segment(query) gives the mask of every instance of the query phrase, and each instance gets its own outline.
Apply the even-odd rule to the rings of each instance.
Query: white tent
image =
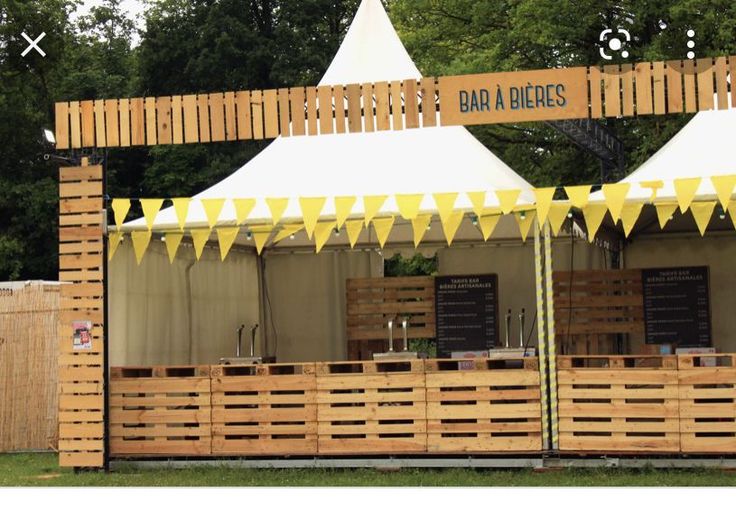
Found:
[[[389,196],[376,216],[396,215],[398,211],[394,194],[425,194],[420,211],[435,214],[437,209],[431,194],[459,192],[455,208],[471,212],[472,204],[464,192],[486,192],[486,207],[498,207],[495,189],[518,189],[522,191],[517,204],[533,204],[534,196],[531,186],[478,141],[463,127],[425,127],[410,130],[287,137],[279,137],[258,155],[227,178],[196,195],[190,206],[185,228],[207,227],[206,215],[199,199],[255,198],[257,203],[246,221],[247,225],[270,224],[272,219],[265,198],[290,198],[281,222],[285,224],[302,221],[299,197],[327,197],[321,216],[326,219],[335,216],[334,197],[353,196],[358,197],[350,216],[362,219],[364,212],[362,196],[379,195]],[[363,0],[343,42],[320,84],[345,84],[422,78],[399,39],[382,5],[380,0]],[[173,207],[159,211],[154,226],[155,231],[179,228]],[[218,220],[217,226],[236,225],[235,207],[227,199]],[[145,220],[140,219],[125,224],[124,230],[145,229]],[[410,229],[404,237],[399,230],[391,235],[390,241],[411,239]]]

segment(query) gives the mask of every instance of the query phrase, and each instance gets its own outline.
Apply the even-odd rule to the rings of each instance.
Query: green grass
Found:
[[[501,470],[479,469],[404,469],[388,472],[371,469],[248,469],[222,468],[201,468],[141,470],[128,466],[120,467],[114,473],[84,472],[76,474],[71,470],[58,468],[57,455],[50,453],[0,454],[0,486],[415,486],[658,486],[736,486],[736,472],[700,469],[695,470],[619,469],[571,469],[536,472],[528,469]]]

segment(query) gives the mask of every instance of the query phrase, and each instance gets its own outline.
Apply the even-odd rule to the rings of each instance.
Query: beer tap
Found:
[[[407,330],[408,324],[408,320],[409,318],[405,316],[402,320],[403,338],[403,351],[406,352],[408,351],[408,334]]]
[[[388,321],[389,341],[389,345],[388,352],[393,352],[393,329],[394,319],[396,318],[392,318]]]
[[[505,332],[505,348],[509,348],[510,346],[510,339],[511,321],[512,311],[509,307],[507,314],[505,316],[506,331]]]
[[[519,314],[519,347],[523,349],[524,345],[525,318],[525,310],[526,309],[522,308],[520,313]]]

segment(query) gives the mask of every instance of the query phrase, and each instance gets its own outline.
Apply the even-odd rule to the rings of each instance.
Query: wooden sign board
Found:
[[[669,343],[679,346],[711,346],[711,332],[709,290],[709,274],[707,266],[698,267],[664,268],[642,270],[642,279],[646,342],[651,344],[656,343]]]
[[[442,126],[457,125],[468,125],[585,118],[589,115],[588,98],[587,69],[583,67],[577,68],[481,74],[439,78],[440,101],[442,106],[441,112],[441,122]]]
[[[494,274],[481,275],[439,276],[435,277],[435,299],[437,354],[438,358],[449,358],[452,351],[473,351],[490,349],[498,344],[498,276]]]

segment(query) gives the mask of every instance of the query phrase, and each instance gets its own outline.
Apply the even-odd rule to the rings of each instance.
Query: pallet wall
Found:
[[[104,358],[103,233],[103,167],[98,165],[89,166],[84,159],[81,167],[64,167],[60,169],[59,256],[59,280],[67,283],[61,287],[59,334],[59,458],[61,466],[84,467],[102,467],[104,462],[104,392],[103,369]],[[83,349],[75,348],[73,322],[88,321],[91,325],[91,347]]]

